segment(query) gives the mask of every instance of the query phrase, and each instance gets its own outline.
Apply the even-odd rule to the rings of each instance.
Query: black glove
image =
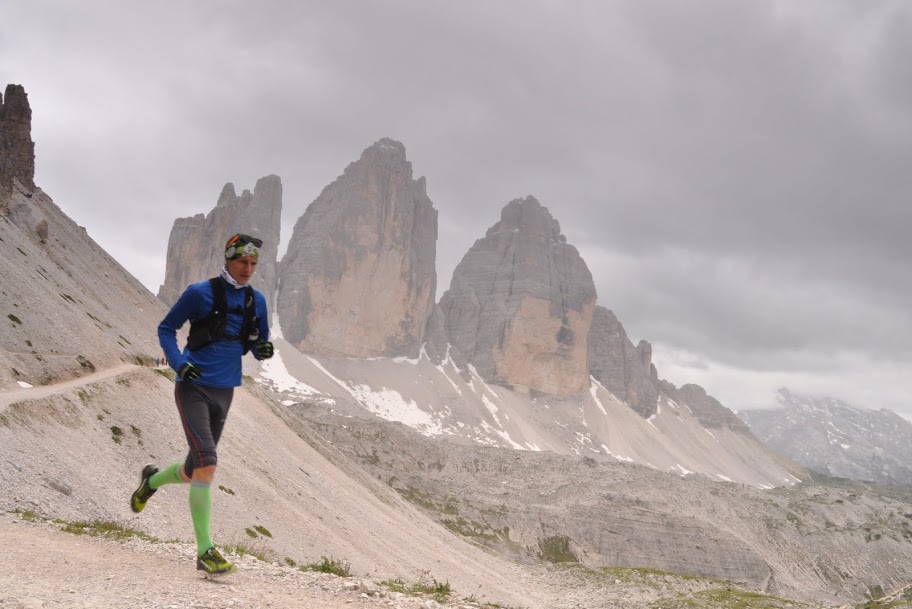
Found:
[[[180,367],[177,372],[178,377],[183,381],[193,381],[199,379],[201,375],[200,369],[188,362]]]
[[[274,348],[272,343],[268,341],[261,341],[256,344],[256,352],[260,360],[261,359],[267,359],[271,358],[274,354]]]

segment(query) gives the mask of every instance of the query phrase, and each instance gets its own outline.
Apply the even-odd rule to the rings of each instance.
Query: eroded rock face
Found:
[[[663,383],[663,388],[670,397],[678,402],[682,402],[688,406],[703,426],[709,428],[727,427],[732,430],[750,434],[749,427],[734,412],[706,393],[705,389],[698,385],[692,384],[686,384],[676,390],[670,383]]]
[[[250,283],[264,294],[271,306],[276,287],[277,263],[282,202],[282,185],[279,176],[269,175],[258,180],[252,194],[248,189],[238,196],[232,183],[224,185],[215,208],[208,214],[176,219],[172,229],[168,245],[165,280],[157,296],[168,305],[172,305],[188,285],[217,275],[224,264],[224,246],[229,237],[238,232],[261,238],[264,242],[256,272]]]
[[[590,272],[575,247],[567,243],[558,223],[536,199],[532,196],[512,201],[503,209],[500,221],[488,230],[486,236],[476,242],[455,269],[452,284],[441,300],[447,339],[486,380],[508,385],[519,391],[537,391],[552,395],[570,395],[588,387],[588,336],[595,306],[596,293]]]
[[[426,192],[425,178],[412,179],[412,164],[406,160],[405,146],[386,137],[365,150],[359,160],[349,165],[337,180],[325,188],[297,222],[282,264],[277,308],[285,338],[304,352],[359,357],[416,356],[424,340],[426,324],[433,310],[436,291],[437,212]]]
[[[589,336],[589,364],[591,375],[613,394],[623,401],[644,418],[656,414],[659,389],[656,369],[651,360],[653,347],[644,339],[635,347],[629,339],[623,326],[611,311],[599,305],[595,310]]]
[[[0,198],[11,193],[14,178],[30,192],[35,189],[34,178],[35,162],[34,143],[31,138],[31,109],[24,89],[21,85],[7,84],[4,96],[0,97]]]

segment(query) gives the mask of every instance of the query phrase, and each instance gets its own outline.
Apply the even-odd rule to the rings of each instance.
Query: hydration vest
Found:
[[[221,277],[209,278],[213,299],[212,309],[208,315],[191,323],[187,344],[187,348],[191,351],[196,351],[214,342],[229,340],[240,340],[243,345],[243,353],[246,354],[259,338],[255,312],[255,298],[253,288],[248,285],[245,289],[243,310],[244,318],[240,335],[232,335],[227,333],[227,320],[228,312],[227,298]]]

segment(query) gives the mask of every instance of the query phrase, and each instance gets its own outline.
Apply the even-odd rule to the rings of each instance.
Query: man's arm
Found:
[[[273,356],[273,348],[272,344],[269,340],[268,311],[265,298],[261,293],[257,292],[255,296],[257,323],[258,334],[259,338],[256,345],[252,351],[256,359],[261,360],[267,359]]]
[[[169,365],[177,372],[187,361],[178,345],[176,334],[186,321],[199,318],[198,311],[202,295],[191,285],[184,292],[159,325],[158,330],[159,343],[167,359]]]

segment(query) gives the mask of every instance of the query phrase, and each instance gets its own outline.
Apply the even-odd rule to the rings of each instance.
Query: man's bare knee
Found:
[[[214,478],[216,467],[214,464],[197,468],[193,470],[192,480],[211,483]]]

